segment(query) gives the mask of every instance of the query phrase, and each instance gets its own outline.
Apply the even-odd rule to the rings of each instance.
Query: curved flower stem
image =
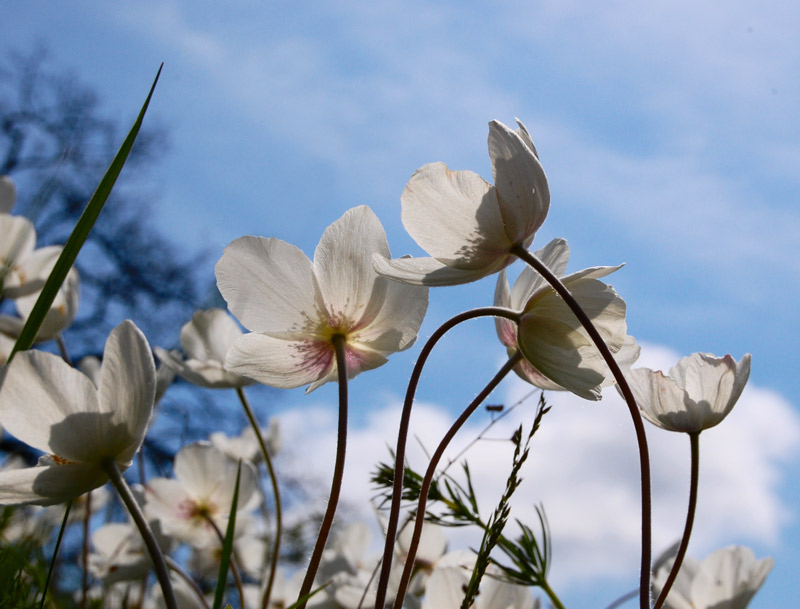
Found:
[[[433,454],[420,488],[420,492],[413,532],[407,551],[407,556],[394,605],[394,609],[401,609],[406,591],[414,565],[414,560],[421,536],[428,493],[438,464],[446,448],[457,432],[480,405],[514,367],[521,361],[523,357],[520,351],[516,351],[462,413],[447,432]]]
[[[107,474],[129,512],[140,533],[150,555],[157,578],[161,587],[167,609],[178,609],[177,601],[172,587],[166,562],[153,533],[145,517],[136,501],[117,464],[113,459],[109,459],[103,463],[103,469]]]
[[[269,603],[276,572],[282,535],[282,505],[278,483],[272,460],[259,425],[250,405],[243,388],[237,386],[236,391],[257,439],[269,474],[275,501],[275,534],[272,551],[271,562],[267,583],[262,601],[262,609],[266,609]]]
[[[429,355],[438,341],[450,330],[464,321],[487,316],[499,316],[518,322],[520,315],[508,309],[497,307],[483,307],[459,314],[442,324],[430,337],[420,352],[409,380],[401,417],[395,454],[395,467],[393,480],[392,501],[386,531],[386,539],[376,597],[375,609],[383,609],[387,590],[393,556],[393,551],[399,519],[404,471],[405,450],[410,422],[411,411],[422,371]]]
[[[235,557],[235,552],[232,552],[230,559],[230,569],[234,577],[234,581],[236,586],[242,608],[245,606],[244,599],[243,584],[237,561]],[[212,527],[220,541],[221,549],[225,544],[225,535],[210,515],[204,514],[205,521]]]
[[[319,567],[326,542],[331,529],[341,489],[345,461],[347,433],[348,403],[348,383],[346,357],[346,340],[343,335],[337,334],[331,338],[335,353],[338,377],[339,395],[339,417],[337,439],[337,447],[332,484],[327,507],[309,565],[298,596],[298,601],[308,596],[311,591],[317,571]],[[308,599],[306,598],[296,609],[305,609]]]
[[[634,425],[637,440],[640,462],[641,491],[642,546],[640,572],[640,609],[650,609],[650,589],[652,541],[651,502],[651,482],[649,453],[643,421],[631,389],[608,347],[589,318],[564,284],[540,261],[521,245],[515,245],[510,251],[537,271],[553,288],[571,309],[594,343],[611,371],[626,402]]]
[[[211,609],[211,608],[204,594],[198,585],[178,563],[168,556],[165,556],[166,563],[170,570],[175,573],[192,589],[199,601],[205,609]]]
[[[668,594],[679,572],[687,550],[692,530],[697,501],[699,477],[699,438],[700,432],[693,432],[688,434],[690,439],[691,457],[690,492],[686,521],[683,535],[672,568],[653,608],[658,609],[665,603]]]

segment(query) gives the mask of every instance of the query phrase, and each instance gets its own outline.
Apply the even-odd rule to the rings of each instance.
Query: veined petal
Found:
[[[548,183],[542,166],[534,152],[519,134],[498,121],[491,121],[488,143],[498,203],[508,238],[514,243],[521,243],[536,232],[545,220],[549,209],[550,195]],[[524,134],[531,140],[525,129]]]
[[[479,176],[471,171],[450,171],[444,163],[433,163],[424,166],[412,175],[402,194],[402,221],[405,228],[415,241],[433,257],[451,266],[463,269],[480,269],[490,264],[513,244],[505,231],[494,188]]]
[[[356,333],[358,343],[368,346],[370,349],[387,354],[403,350],[411,346],[415,340],[428,306],[428,292],[427,288],[397,282],[381,276],[377,281],[385,283],[386,292],[382,308],[368,326]]]
[[[141,331],[128,319],[112,330],[106,342],[101,369],[98,390],[101,413],[111,413],[110,427],[104,430],[101,453],[108,455],[116,455],[120,463],[129,461],[141,445],[152,414],[156,387],[156,375],[153,357],[148,343]]]
[[[192,320],[182,327],[180,337],[181,347],[187,357],[202,361],[213,360],[223,364],[230,345],[244,333],[227,312],[219,308],[212,308],[204,311],[196,311],[193,315]]]
[[[16,264],[33,251],[35,245],[36,235],[33,225],[26,217],[0,214],[0,286],[5,292],[5,280]],[[11,285],[15,285],[12,279]]]
[[[381,293],[373,297],[377,275],[373,269],[372,258],[375,254],[390,258],[388,243],[381,223],[369,207],[361,206],[349,210],[338,220],[329,226],[323,234],[314,254],[314,270],[322,297],[329,315],[331,325],[336,326],[344,320],[368,323],[378,312],[385,296]]]
[[[223,453],[209,442],[202,441],[190,444],[182,448],[175,457],[174,466],[176,479],[183,485],[188,492],[196,498],[207,499],[216,493],[224,481],[228,472],[228,460]]]
[[[60,358],[52,354],[39,351],[25,351],[17,354],[11,364],[0,372],[0,424],[20,440],[41,451],[59,456],[72,461],[83,461],[100,445],[103,429],[78,424],[75,415],[93,414],[92,423],[100,425],[97,416],[100,412],[95,386],[87,376],[67,364]],[[56,425],[69,428],[61,436],[53,432]]]
[[[218,288],[228,304],[230,310],[247,329],[256,332],[304,331],[316,326],[325,310],[319,296],[312,263],[300,249],[279,239],[255,237],[241,237],[225,248],[223,255],[215,267]]]
[[[104,484],[109,479],[104,471],[95,464],[69,463],[61,465],[46,465],[0,472],[0,505],[34,504],[43,506],[63,503]]]
[[[395,281],[421,286],[438,286],[457,285],[477,280],[494,272],[511,262],[510,256],[505,264],[486,269],[470,270],[450,267],[433,258],[409,258],[387,259],[376,254],[373,258],[374,269],[380,274]]]
[[[314,340],[312,336],[302,340],[295,338],[282,339],[256,332],[244,335],[235,342],[228,353],[225,365],[227,370],[250,378],[264,384],[279,388],[294,388],[309,384],[327,375],[335,366],[332,345],[321,340]]]

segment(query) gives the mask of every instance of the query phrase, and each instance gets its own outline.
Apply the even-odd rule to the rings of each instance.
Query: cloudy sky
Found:
[[[54,66],[69,67],[101,94],[104,111],[131,122],[161,61],[166,64],[147,120],[166,127],[172,144],[162,163],[151,176],[156,220],[188,249],[211,248],[213,260],[231,240],[247,233],[279,237],[311,253],[323,230],[349,207],[368,203],[383,221],[394,254],[422,254],[400,224],[399,194],[415,169],[433,160],[490,177],[486,140],[488,120],[525,121],[550,179],[553,204],[536,243],[564,236],[572,248],[571,269],[627,262],[610,280],[627,302],[629,329],[644,346],[643,364],[669,369],[680,356],[697,351],[754,355],[750,385],[728,421],[703,435],[700,503],[693,552],[701,556],[720,546],[743,542],[777,564],[752,607],[788,607],[800,561],[799,407],[795,344],[800,333],[794,302],[800,292],[800,121],[796,120],[800,99],[800,5],[787,1],[746,2],[573,2],[318,2],[296,3],[172,1],[54,3],[31,0],[4,5],[0,34],[4,49],[49,48]],[[571,606],[602,606],[637,581],[637,460],[624,408],[614,393],[598,405],[559,394],[537,438],[518,504],[519,517],[530,516],[533,502],[544,502],[555,534],[554,578]],[[427,447],[500,365],[503,355],[490,322],[474,322],[448,336],[423,379],[417,425]],[[368,464],[385,457],[407,375],[416,353],[415,348],[353,383],[354,432],[346,495],[363,504]],[[667,545],[680,534],[685,503],[688,441],[652,432],[657,544]],[[280,397],[289,443],[330,442],[336,389],[324,388],[309,396],[290,391]],[[495,283],[490,278],[474,285],[434,290],[422,337],[457,311],[490,303]],[[498,442],[480,442],[468,453],[476,476],[487,481],[487,506],[491,505],[493,472],[509,459]],[[527,391],[520,381],[508,381],[490,401],[512,404]],[[466,442],[487,424],[486,414],[462,434]],[[501,438],[512,426],[505,422],[491,431]],[[531,404],[509,417],[531,418]]]

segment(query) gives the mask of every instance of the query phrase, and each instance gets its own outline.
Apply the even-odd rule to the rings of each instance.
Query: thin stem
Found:
[[[244,600],[243,583],[234,551],[231,555],[230,560],[230,569],[233,574],[235,583],[240,600],[241,607],[245,607]],[[221,543],[221,548],[224,547],[225,541],[225,536],[211,516],[207,514],[202,514],[207,523],[211,526]]]
[[[115,460],[109,459],[103,463],[103,469],[107,474],[129,512],[140,533],[150,555],[157,578],[159,582],[167,609],[178,609],[177,601],[172,586],[166,562],[153,533],[144,515],[136,501]]]
[[[236,391],[242,404],[243,408],[257,439],[268,471],[275,500],[275,535],[273,544],[270,569],[266,587],[262,602],[262,609],[266,609],[269,603],[276,572],[282,535],[282,505],[278,483],[272,460],[260,427],[242,387],[237,387]]]
[[[50,582],[55,569],[57,556],[63,537],[63,535],[68,523],[68,519],[72,504],[72,501],[68,501],[66,505],[65,511],[61,526],[56,541],[44,586],[42,592],[39,609],[43,609],[44,607]]]
[[[339,394],[339,415],[336,457],[330,494],[327,507],[309,565],[298,596],[298,601],[309,595],[322,558],[322,554],[331,529],[341,490],[346,454],[348,403],[348,383],[346,357],[346,340],[343,335],[337,334],[331,338],[334,349],[337,367]],[[308,598],[298,605],[297,609],[305,609]]]
[[[658,609],[665,603],[668,594],[679,572],[686,553],[691,535],[696,508],[699,482],[699,440],[700,432],[693,432],[688,434],[690,439],[691,461],[690,486],[690,493],[684,532],[672,568],[653,608]]]
[[[630,600],[639,596],[639,592],[638,588],[631,591],[620,597],[607,606],[606,609],[615,609]]]
[[[59,333],[55,339],[61,355],[63,360],[72,367],[72,362],[70,357],[68,351],[66,344],[61,333]]]
[[[650,609],[650,591],[651,571],[650,564],[652,551],[651,486],[649,452],[642,418],[631,390],[613,355],[590,319],[566,287],[542,262],[520,245],[512,247],[510,251],[532,267],[547,281],[566,303],[580,322],[596,346],[615,379],[628,407],[636,433],[640,461],[641,495],[642,546],[640,570],[640,609]]]
[[[81,601],[81,608],[86,609],[88,597],[88,568],[89,542],[91,511],[91,490],[85,496],[85,512],[83,521],[82,560],[82,565],[83,569],[82,576]]]
[[[194,592],[198,599],[205,609],[211,609],[209,604],[202,591],[198,585],[180,565],[169,556],[165,556],[165,560],[167,565],[171,571],[177,574],[180,578],[184,580]]]
[[[519,314],[507,309],[496,307],[483,307],[459,314],[442,324],[431,336],[421,350],[410,377],[402,411],[395,454],[395,466],[393,482],[392,499],[386,531],[386,538],[380,576],[378,583],[375,608],[383,609],[388,585],[393,557],[393,552],[400,512],[404,471],[405,452],[412,406],[424,365],[437,342],[450,330],[464,321],[481,317],[492,316],[504,317],[518,322]]]
[[[401,608],[414,565],[414,561],[421,536],[428,494],[436,469],[446,448],[455,435],[480,405],[505,377],[521,360],[523,356],[520,351],[516,351],[463,412],[447,432],[438,446],[432,457],[421,485],[413,532],[407,552],[406,561],[394,605],[395,609]]]

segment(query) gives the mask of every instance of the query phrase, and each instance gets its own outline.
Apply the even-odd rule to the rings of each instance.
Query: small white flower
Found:
[[[149,346],[143,334],[131,321],[125,321],[111,332],[105,346],[99,385],[95,386],[89,378],[53,354],[36,351],[20,352],[2,372],[0,391],[0,422],[8,432],[45,454],[36,467],[0,472],[0,505],[29,503],[47,505],[64,502],[102,485],[108,480],[103,464],[113,459],[122,471],[128,468],[141,445],[151,417],[155,390],[155,367]]]
[[[226,311],[218,308],[213,308],[195,312],[191,320],[182,327],[180,335],[181,348],[186,356],[185,360],[175,353],[156,346],[155,351],[160,360],[188,382],[208,388],[233,388],[242,387],[256,382],[243,376],[225,370],[224,363],[228,351],[235,341],[243,335],[242,331]]]
[[[757,560],[749,547],[733,546],[715,551],[701,562],[689,557],[684,560],[674,584],[668,595],[664,607],[668,609],[745,609],[755,594],[763,584],[774,563],[772,558]],[[653,586],[655,595],[659,594],[671,570],[673,560],[669,560],[654,573]]]
[[[408,233],[432,257],[428,258],[404,258],[389,260],[375,256],[375,267],[378,272],[395,280],[420,285],[439,286],[467,283],[499,271],[516,259],[509,251],[516,246],[528,247],[545,219],[549,208],[550,196],[548,182],[527,129],[518,121],[519,129],[513,130],[498,121],[491,121],[488,142],[494,182],[494,187],[472,171],[450,171],[444,163],[426,164],[412,176],[402,194],[402,221]]]
[[[751,355],[746,353],[738,363],[729,355],[718,357],[705,353],[696,353],[681,359],[669,372],[667,377],[660,371],[643,368],[632,369],[626,376],[643,416],[655,425],[666,430],[690,433],[698,433],[719,424],[731,410],[740,396],[749,378]]]

